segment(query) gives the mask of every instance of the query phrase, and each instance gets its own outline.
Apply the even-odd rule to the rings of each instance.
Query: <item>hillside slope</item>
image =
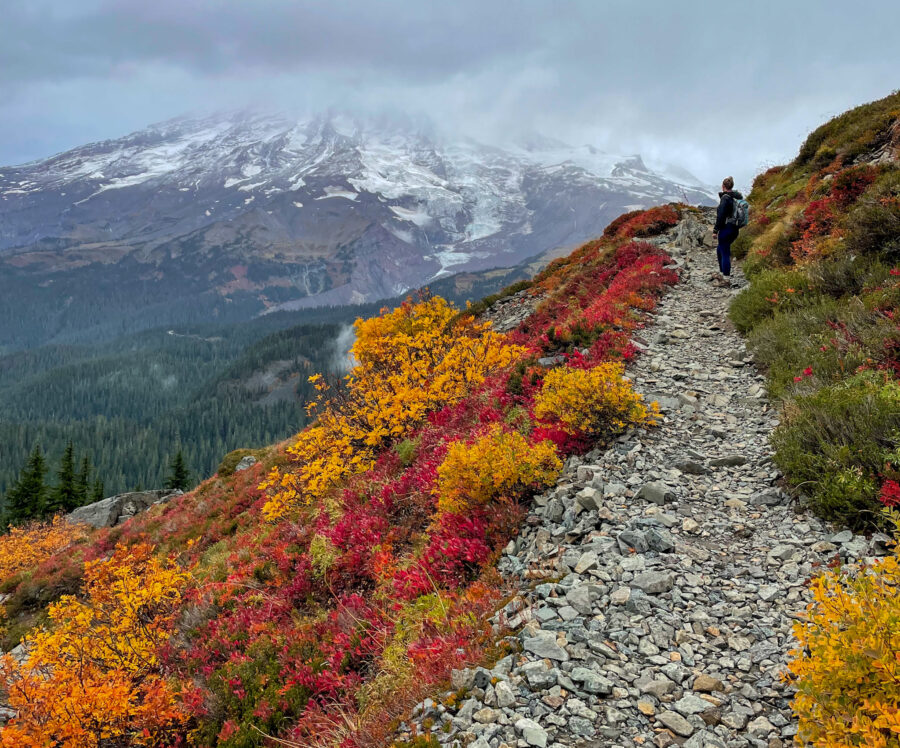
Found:
[[[897,378],[900,368],[900,329],[896,320],[900,295],[900,92],[838,116],[810,134],[793,163],[760,174],[749,196],[753,220],[734,248],[746,257],[743,266],[752,286],[736,298],[730,317],[746,333],[757,360],[768,369],[769,392],[784,400],[785,419],[773,437],[777,462],[799,494],[808,497],[817,512],[857,528],[880,523],[880,509],[900,503],[900,413]]]
[[[618,433],[629,424],[654,421],[653,412],[622,377],[622,362],[635,354],[629,336],[676,273],[665,267],[670,259],[647,239],[674,226],[687,209],[667,206],[623,216],[601,238],[554,262],[528,288],[537,310],[508,335],[499,335],[437,298],[423,297],[357,325],[357,362],[342,394],[324,395],[314,424],[285,444],[258,452],[259,463],[233,475],[234,459],[195,491],[110,530],[93,532],[56,526],[25,531],[0,541],[0,565],[8,646],[41,620],[46,605],[65,592],[82,591],[79,598],[50,606],[51,626],[27,639],[24,662],[7,659],[0,670],[19,716],[3,730],[3,740],[21,740],[28,730],[70,729],[83,740],[89,725],[100,722],[123,743],[146,731],[151,745],[168,745],[182,736],[197,745],[247,746],[264,744],[266,734],[302,742],[318,739],[360,746],[385,740],[396,717],[456,667],[478,661],[494,643],[487,617],[505,592],[493,564],[520,524],[524,499],[555,480],[564,458]],[[66,654],[71,643],[119,652],[126,645],[149,654],[124,663],[97,651],[90,674],[74,686]],[[117,689],[120,712],[111,713],[108,688]],[[154,703],[153,712],[126,706]],[[42,677],[51,661],[53,678]]]

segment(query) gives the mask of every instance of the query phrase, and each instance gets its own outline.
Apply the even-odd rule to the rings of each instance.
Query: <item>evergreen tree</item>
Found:
[[[49,508],[51,513],[59,511],[69,512],[79,506],[76,490],[76,478],[74,448],[73,444],[70,440],[65,450],[61,462],[56,486],[52,492]]]
[[[190,485],[190,474],[184,460],[183,452],[179,449],[172,462],[170,468],[170,473],[165,486],[168,489],[172,489],[187,490]]]
[[[97,477],[92,486],[90,496],[90,503],[96,502],[106,498],[105,493],[104,483],[101,478]]]
[[[77,506],[81,506],[89,502],[90,494],[90,483],[91,465],[89,457],[85,455],[82,461],[80,471],[76,474],[74,484]]]
[[[44,514],[47,489],[45,482],[47,467],[39,445],[35,445],[15,484],[9,491],[6,497],[6,516],[8,523],[19,524],[28,520],[40,517]]]

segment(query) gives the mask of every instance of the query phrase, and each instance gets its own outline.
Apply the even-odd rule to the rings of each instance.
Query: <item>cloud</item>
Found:
[[[0,163],[16,163],[89,141],[117,135],[189,110],[254,105],[284,108],[396,108],[430,115],[440,126],[497,141],[521,131],[539,131],[567,140],[644,153],[650,160],[677,162],[712,182],[729,172],[745,182],[762,166],[792,157],[808,130],[845,108],[890,93],[900,58],[893,36],[900,23],[900,5],[893,0],[867,0],[854,4],[831,0],[759,1],[744,7],[719,2],[673,3],[663,0],[458,0],[448,3],[407,0],[253,0],[6,0],[0,34]]]

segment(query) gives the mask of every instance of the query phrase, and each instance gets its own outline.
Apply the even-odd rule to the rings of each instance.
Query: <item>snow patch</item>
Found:
[[[337,186],[326,186],[324,189],[325,194],[314,199],[318,200],[339,197],[354,201],[359,197],[358,193],[347,190]]]
[[[391,211],[401,220],[410,222],[419,227],[425,227],[433,221],[432,216],[427,211],[424,205],[418,204],[415,209],[410,209],[399,206],[389,206]]]
[[[293,205],[298,208],[302,208],[303,206],[303,202],[293,201]]]
[[[381,224],[385,229],[394,236],[404,242],[411,245],[415,243],[413,233],[410,231],[401,229],[395,226]]]

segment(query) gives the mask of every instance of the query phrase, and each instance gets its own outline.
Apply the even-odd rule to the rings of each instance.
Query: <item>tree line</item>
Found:
[[[106,497],[103,479],[97,474],[88,455],[84,454],[79,462],[76,458],[75,445],[69,440],[60,461],[54,484],[48,483],[49,465],[40,445],[35,445],[13,484],[3,498],[3,526],[20,525],[33,520],[41,520],[59,513],[69,513],[83,505],[101,500]],[[188,490],[192,485],[192,477],[181,448],[171,461],[165,487],[171,489]]]

